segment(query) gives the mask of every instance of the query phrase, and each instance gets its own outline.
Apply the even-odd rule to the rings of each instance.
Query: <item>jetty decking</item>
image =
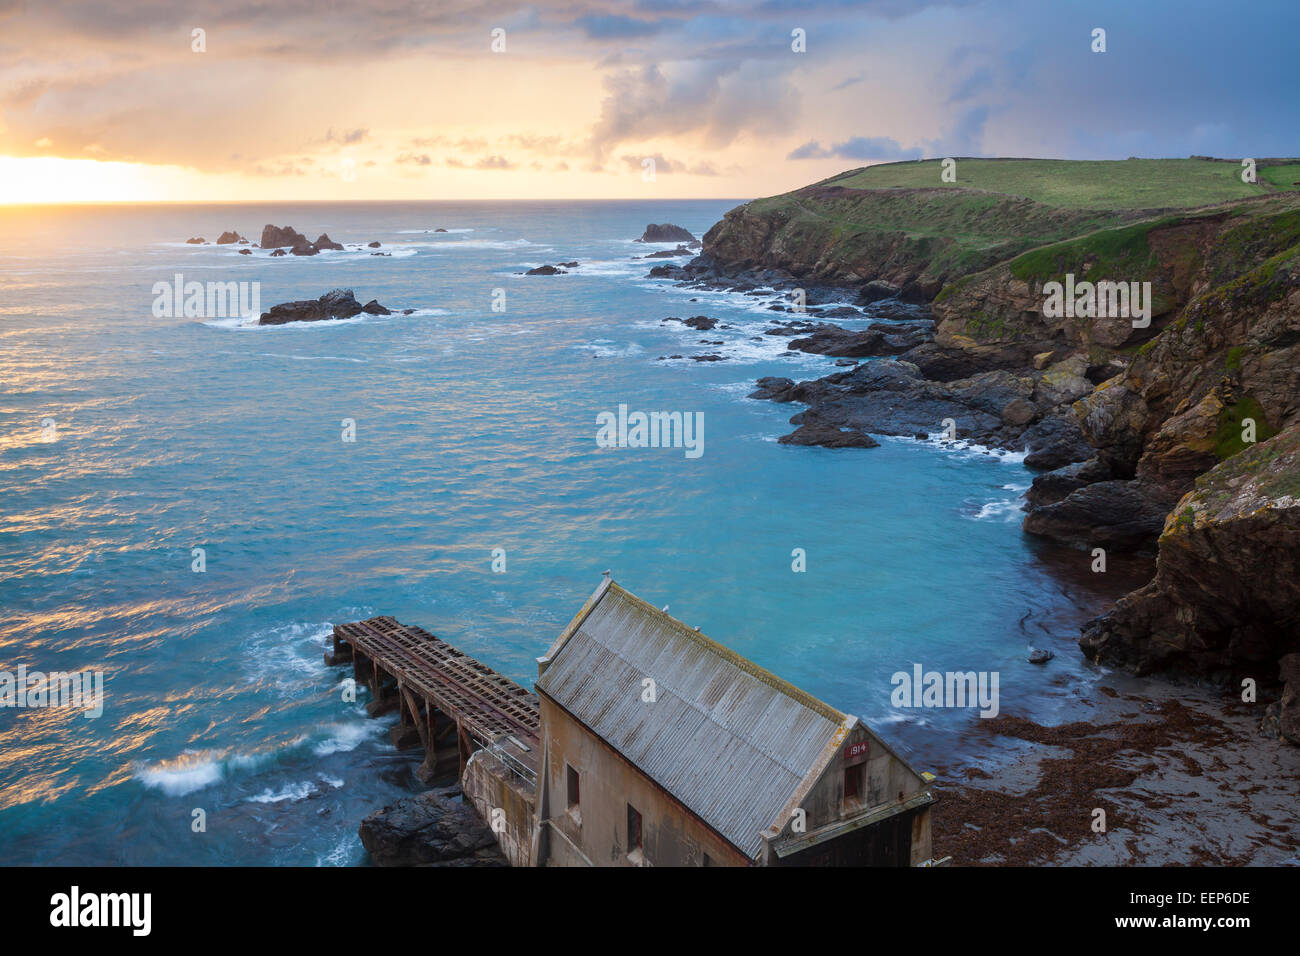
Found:
[[[460,773],[474,750],[488,749],[527,783],[536,784],[540,721],[538,698],[523,687],[421,628],[402,624],[391,617],[376,617],[364,621],[335,625],[333,632],[333,653],[325,653],[326,663],[332,666],[352,662],[355,681],[368,686],[373,697],[367,708],[372,717],[398,709],[402,720],[391,731],[393,743],[400,748],[422,746],[426,757],[417,773],[425,782],[452,772]]]

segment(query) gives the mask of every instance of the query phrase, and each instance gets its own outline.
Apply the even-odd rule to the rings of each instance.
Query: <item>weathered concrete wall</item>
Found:
[[[538,784],[548,790],[543,805],[549,808],[550,825],[562,835],[546,838],[546,865],[585,865],[587,860],[598,866],[702,866],[708,856],[708,865],[750,865],[749,860],[632,765],[553,702],[541,694],[541,722],[544,736],[543,748],[548,750],[547,771]],[[642,816],[642,853],[630,856],[627,841],[627,806],[629,802]],[[579,772],[580,800],[576,813],[567,809],[566,764]],[[581,852],[581,856],[564,843],[566,839]]]
[[[512,866],[533,867],[532,850],[536,828],[536,793],[511,773],[490,752],[481,750],[474,753],[466,764],[461,783],[465,799],[469,800],[492,830],[503,853]],[[504,825],[494,824],[494,819],[500,820]],[[500,809],[504,814],[493,814]]]

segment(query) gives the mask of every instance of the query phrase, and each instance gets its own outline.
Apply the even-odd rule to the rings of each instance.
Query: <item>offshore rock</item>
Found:
[[[634,241],[646,243],[673,242],[695,242],[695,237],[684,228],[668,223],[663,224],[648,224],[641,238]]]
[[[299,244],[308,245],[309,243],[306,237],[289,226],[277,227],[268,223],[263,230],[260,244],[262,248],[291,248]]]
[[[261,315],[259,325],[276,325],[302,321],[318,321],[353,317],[364,312],[368,314],[387,315],[392,313],[373,299],[364,306],[357,301],[351,289],[335,289],[314,300],[300,300],[277,305]]]
[[[460,787],[454,786],[403,799],[364,818],[358,830],[363,845],[377,866],[508,866],[500,852],[494,836],[471,804],[455,799],[461,795]]]

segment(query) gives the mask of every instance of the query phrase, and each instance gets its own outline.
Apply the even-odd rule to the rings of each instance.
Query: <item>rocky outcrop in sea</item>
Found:
[[[695,237],[687,230],[674,224],[666,223],[662,224],[648,224],[642,236],[634,241],[646,243],[679,242],[699,244]]]
[[[258,325],[279,325],[293,322],[320,321],[350,318],[363,313],[371,315],[390,315],[394,313],[373,299],[363,305],[357,301],[351,289],[335,289],[313,300],[299,300],[275,305],[267,312],[261,314]],[[404,310],[402,314],[409,314],[414,310]]]

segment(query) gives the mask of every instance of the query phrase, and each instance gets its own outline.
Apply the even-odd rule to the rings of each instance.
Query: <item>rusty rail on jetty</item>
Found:
[[[390,731],[394,745],[404,749],[422,746],[426,757],[416,773],[425,783],[454,771],[459,775],[474,750],[491,749],[511,771],[533,786],[536,782],[540,722],[538,698],[524,688],[419,627],[404,625],[390,617],[376,617],[364,621],[335,625],[333,632],[333,652],[324,656],[330,666],[352,662],[355,681],[370,688],[372,699],[367,708],[372,717],[398,709],[401,722]]]

